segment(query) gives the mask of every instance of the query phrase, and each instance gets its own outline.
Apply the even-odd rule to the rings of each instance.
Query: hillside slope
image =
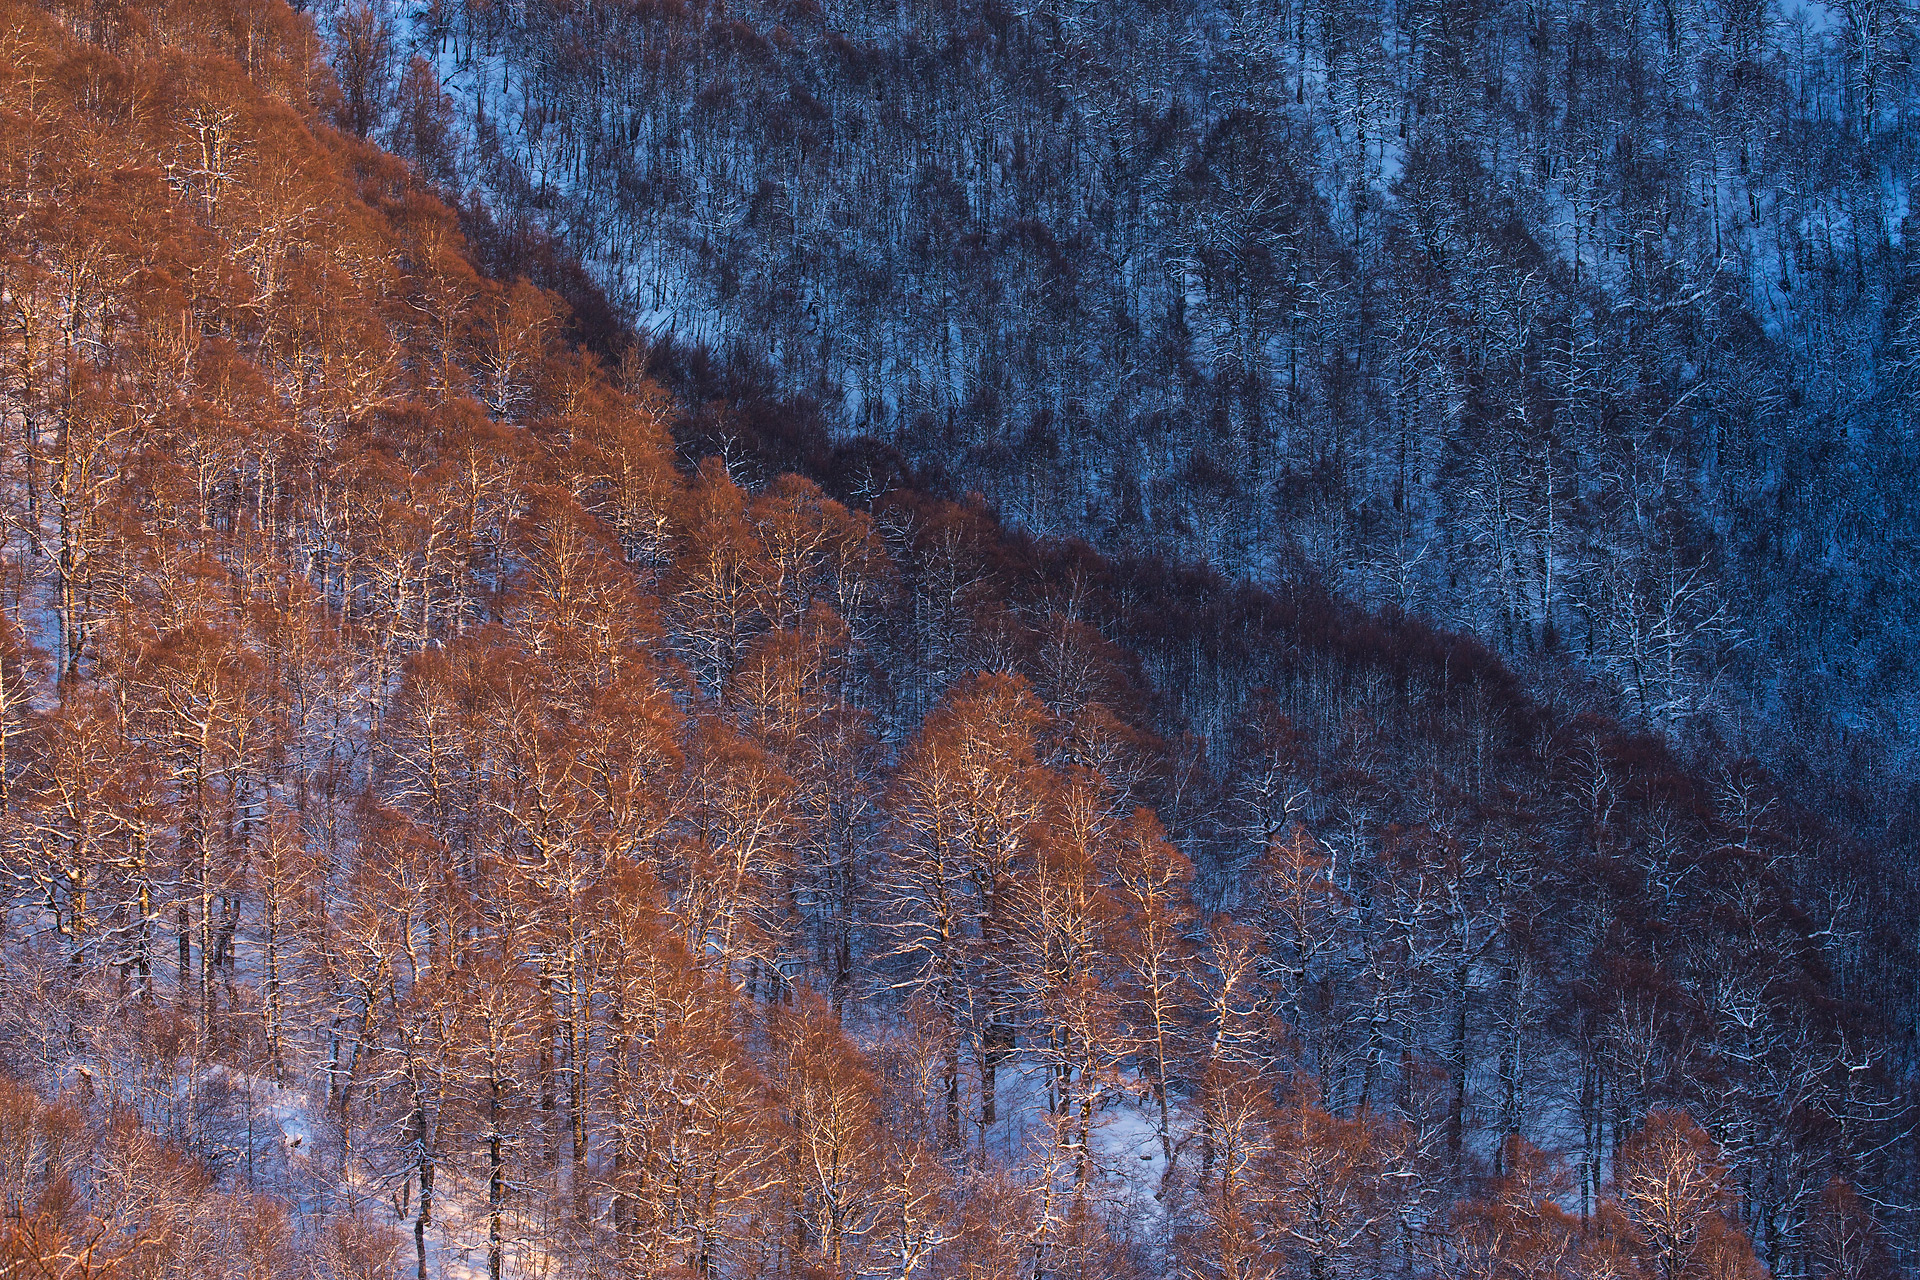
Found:
[[[1912,906],[1870,847],[1839,840],[1749,765],[1715,756],[1696,768],[1557,684],[1542,698],[1483,644],[1297,585],[1275,595],[1202,570],[1009,531],[982,505],[917,492],[879,450],[811,438],[774,405],[674,395],[628,358],[612,369],[568,334],[597,327],[549,291],[476,268],[552,250],[498,225],[471,244],[417,170],[354,136],[356,104],[309,21],[280,3],[0,4],[0,434],[0,871],[0,1274],[67,1276],[640,1276],[1665,1275],[1890,1275],[1914,1203]],[[804,454],[847,501],[764,462]]]
[[[1868,801],[1849,821],[1906,822],[1914,773],[1912,415],[1917,293],[1909,219],[1920,26],[1909,3],[1327,4],[1274,0],[1197,4],[576,4],[384,4],[379,58],[355,63],[368,108],[357,122],[511,222],[555,233],[642,329],[755,365],[782,395],[809,397],[833,434],[870,433],[949,473],[1032,531],[1085,536],[1108,549],[1198,558],[1265,583],[1316,571],[1351,599],[1418,612],[1528,663],[1576,662],[1619,688],[1619,711],[1690,743],[1711,735]]]

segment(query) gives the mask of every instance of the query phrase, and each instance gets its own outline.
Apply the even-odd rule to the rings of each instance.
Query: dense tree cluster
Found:
[[[1668,732],[1714,732],[1829,779],[1866,777],[1879,819],[1904,813],[1914,748],[1911,429],[1917,293],[1910,202],[1920,28],[1909,0],[1620,0],[1608,3],[1290,0],[1004,4],[983,2],[392,3],[342,21],[384,23],[385,136],[422,165],[559,234],[643,327],[755,361],[785,394],[811,396],[834,432],[869,431],[943,467],[1031,529],[1089,534],[1104,546],[1192,555],[1272,581],[1310,565],[1354,598],[1416,610],[1527,659],[1570,655],[1619,685],[1622,710]]]
[[[1485,646],[1412,621],[1004,530],[982,505],[921,495],[877,447],[827,451],[835,488],[763,467],[773,406],[675,399],[632,346],[606,361],[568,337],[578,318],[553,292],[488,275],[429,178],[361,137],[396,127],[377,84],[393,53],[372,10],[347,10],[329,40],[279,0],[0,1],[0,1198],[0,1276],[490,1275],[859,1277],[1274,1276],[1887,1277],[1915,1202],[1913,946],[1897,881],[1788,801],[1757,768],[1715,758],[1697,769],[1565,691],[1537,701]],[[419,65],[405,130],[417,149],[444,122]],[[553,246],[493,227],[497,256]],[[722,445],[681,467],[674,439]]]

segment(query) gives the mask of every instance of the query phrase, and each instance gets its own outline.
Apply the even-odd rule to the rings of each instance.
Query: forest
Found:
[[[1115,531],[1007,481],[963,435],[987,420],[938,403],[971,382],[898,357],[840,313],[802,350],[777,315],[725,314],[763,347],[668,329],[602,254],[534,209],[585,198],[591,165],[555,168],[514,202],[462,176],[483,159],[507,182],[542,87],[636,48],[592,116],[555,101],[546,128],[700,139],[727,119],[777,131],[803,161],[830,107],[740,111],[741,81],[697,71],[828,50],[863,69],[872,112],[968,112],[989,151],[1083,118],[1050,111],[1025,134],[928,87],[946,53],[898,68],[844,34],[880,17],[795,2],[777,31],[694,4],[343,6],[307,15],[278,0],[0,0],[0,1279],[638,1277],[678,1280],[1213,1279],[1893,1280],[1920,1259],[1920,970],[1914,866],[1885,795],[1848,800],[1818,771],[1659,711],[1604,661],[1551,662],[1573,596],[1515,596],[1505,634],[1407,596],[1384,599],[1316,557]],[[981,15],[975,65],[1032,75],[1031,107],[1089,66],[1005,43],[1122,12],[1058,5]],[[1297,48],[1229,4],[1212,68],[1285,98],[1376,91],[1232,59]],[[1038,202],[1029,231],[973,248],[1038,289],[1057,276],[1128,277],[1050,258],[1044,218],[1104,187],[1086,179]],[[951,361],[994,341],[1011,406],[1054,349],[998,320],[953,321]],[[755,277],[729,256],[647,260],[663,299],[750,294]],[[1274,387],[1231,388],[1216,366],[1177,399],[1213,429],[1247,432]],[[1901,143],[1893,57],[1845,124]],[[1194,538],[1269,506],[1239,490],[1192,502]],[[1269,296],[1232,328],[1210,283],[1189,322],[1254,343]],[[798,238],[796,187],[779,187],[753,217]],[[904,221],[915,198],[970,199],[958,178],[869,206]],[[635,23],[617,42],[556,44],[565,23]],[[1098,451],[1064,402],[1037,432]],[[1421,163],[1362,112],[1376,163]],[[1268,188],[1234,177],[1217,192],[1279,218]],[[871,340],[870,392],[827,391]],[[1342,245],[1374,174],[1318,230]],[[1701,514],[1689,498],[1641,513],[1643,532]],[[889,10],[901,24],[974,20],[952,6]],[[839,269],[795,237],[775,268]],[[1892,6],[1871,10],[1876,52],[1904,39]],[[1031,470],[1082,487],[1107,474],[1093,463]],[[1589,272],[1628,269],[1580,230]],[[1106,385],[1090,364],[1057,375],[1080,395]],[[914,175],[863,145],[876,184]],[[1566,448],[1617,445],[1562,422]],[[1497,582],[1459,565],[1459,599]],[[501,77],[464,100],[459,74]]]
[[[1913,410],[1920,360],[1920,271],[1912,238],[1920,19],[1911,0],[1033,0],[668,0],[598,5],[545,0],[387,0],[370,8],[341,74],[369,131],[451,187],[556,237],[650,340],[708,348],[814,412],[832,434],[869,433],[987,497],[1010,523],[1117,551],[1196,557],[1269,586],[1315,573],[1346,599],[1411,611],[1482,640],[1522,667],[1576,665],[1618,688],[1618,711],[1682,742],[1725,742],[1800,785],[1845,795],[1849,822],[1913,832],[1916,755]]]

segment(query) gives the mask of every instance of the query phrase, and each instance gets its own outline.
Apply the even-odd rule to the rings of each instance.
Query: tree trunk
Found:
[[[503,1241],[502,1224],[504,1195],[503,1150],[503,1136],[500,1124],[501,1100],[501,1082],[496,1068],[489,1076],[488,1193],[488,1280],[501,1280],[503,1259]]]

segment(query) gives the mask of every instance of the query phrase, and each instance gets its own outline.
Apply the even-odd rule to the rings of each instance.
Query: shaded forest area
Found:
[[[1484,644],[1296,582],[1275,593],[1197,568],[1004,528],[982,503],[927,495],[883,445],[827,442],[794,402],[714,394],[728,372],[622,345],[564,252],[532,230],[441,204],[420,169],[378,149],[340,50],[280,1],[0,3],[0,514],[0,1274],[25,1276],[1266,1277],[1885,1277],[1913,1254],[1916,907],[1883,845],[1842,838],[1750,763],[1708,753],[1692,765],[1569,680],[1531,687]],[[517,273],[566,284],[583,311]]]
[[[478,190],[503,221],[544,227],[584,261],[622,315],[652,334],[752,367],[784,396],[810,399],[831,435],[883,438],[1035,532],[1085,536],[1107,550],[1198,558],[1267,584],[1317,572],[1343,597],[1407,610],[1476,636],[1530,670],[1573,662],[1618,687],[1617,711],[1688,743],[1720,739],[1831,795],[1832,813],[1912,839],[1916,756],[1913,413],[1920,321],[1911,203],[1919,26],[1911,0],[1475,0],[1221,0],[1217,3],[780,0],[598,4],[392,0],[374,8],[346,77],[365,106],[353,120],[458,190]]]

